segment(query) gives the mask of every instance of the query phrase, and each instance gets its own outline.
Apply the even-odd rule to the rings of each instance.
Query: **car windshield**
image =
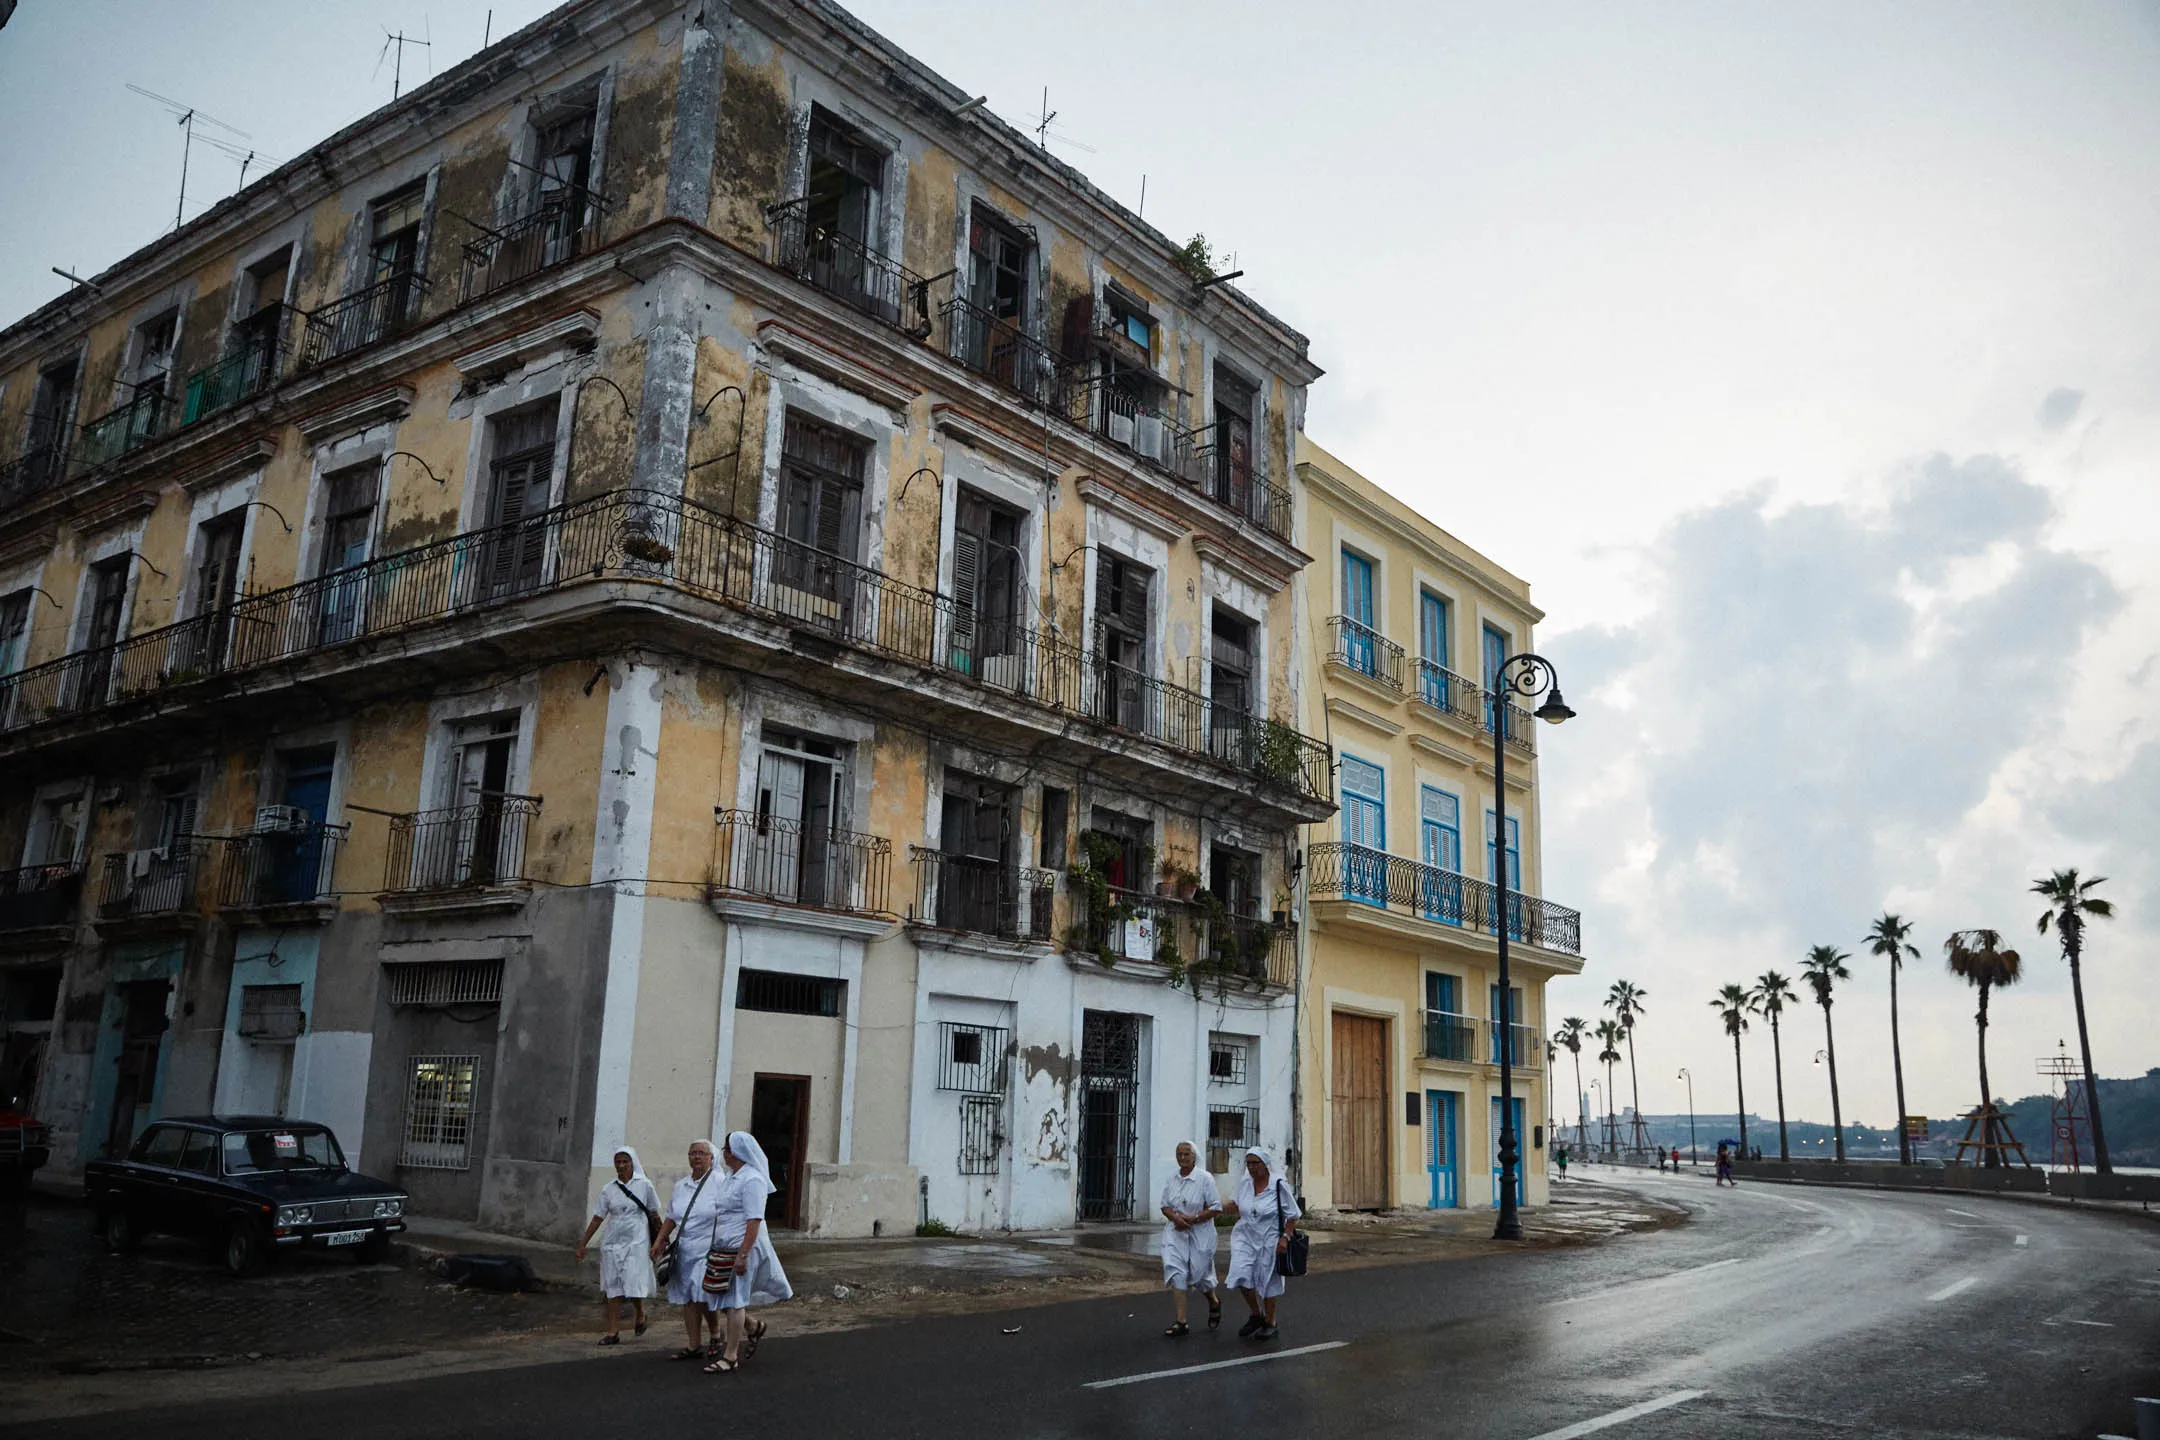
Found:
[[[222,1138],[224,1171],[228,1176],[305,1169],[345,1169],[345,1162],[334,1136],[323,1128],[291,1128],[229,1133]]]

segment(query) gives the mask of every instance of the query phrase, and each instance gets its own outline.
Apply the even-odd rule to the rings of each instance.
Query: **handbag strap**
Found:
[[[630,1189],[626,1183],[618,1179],[613,1182],[638,1208],[647,1220],[649,1225],[655,1223],[655,1217],[651,1209]]]
[[[1278,1208],[1278,1241],[1282,1239],[1285,1228],[1285,1221],[1282,1195],[1280,1193],[1282,1182],[1278,1176],[1275,1182],[1275,1188]]]
[[[681,1229],[685,1227],[694,1209],[705,1183],[710,1179],[713,1171],[709,1168],[705,1175],[700,1177],[689,1201],[686,1203],[682,1223],[678,1227],[677,1235],[672,1243],[679,1243]]]

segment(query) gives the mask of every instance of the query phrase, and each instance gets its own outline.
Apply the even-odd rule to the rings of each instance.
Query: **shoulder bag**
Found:
[[[645,1204],[627,1184],[618,1180],[613,1182],[637,1207],[647,1221],[648,1248],[658,1237],[662,1222],[657,1214]],[[661,1285],[665,1284],[672,1270],[672,1244],[669,1252],[663,1255],[654,1267],[656,1281]]]
[[[1278,1252],[1275,1261],[1275,1272],[1286,1277],[1302,1276],[1306,1274],[1309,1256],[1309,1236],[1302,1231],[1290,1233],[1287,1248]],[[1276,1185],[1278,1208],[1278,1240],[1280,1244],[1285,1229],[1283,1184],[1278,1178]]]
[[[678,1267],[681,1237],[704,1186],[711,1177],[712,1170],[708,1169],[705,1176],[701,1177],[693,1191],[690,1201],[686,1203],[683,1223],[678,1225],[668,1248],[656,1270],[656,1277],[664,1281]]]

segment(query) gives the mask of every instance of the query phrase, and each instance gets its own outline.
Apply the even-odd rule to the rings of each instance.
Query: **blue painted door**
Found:
[[[1444,675],[1435,672],[1451,669],[1447,601],[1429,591],[1422,591],[1420,601],[1420,654],[1428,664],[1420,670],[1421,696],[1429,706],[1444,711],[1451,709],[1452,698]]]
[[[1508,636],[1488,624],[1482,630],[1483,664],[1480,679],[1486,691],[1485,714],[1485,726],[1489,731],[1495,725],[1497,682],[1501,666],[1508,657],[1509,647]],[[1504,708],[1497,712],[1504,717]]]
[[[335,751],[330,747],[287,754],[282,803],[302,810],[310,821],[308,830],[275,837],[266,853],[271,862],[266,878],[268,891],[263,898],[270,903],[310,902],[329,886],[324,872],[324,826],[327,820]]]
[[[1341,831],[1344,843],[1344,893],[1350,897],[1382,905],[1387,904],[1384,772],[1377,766],[1345,754],[1340,759]]]
[[[1427,1163],[1429,1182],[1429,1203],[1432,1208],[1455,1208],[1461,1204],[1459,1189],[1458,1121],[1459,1096],[1452,1092],[1428,1090]]]
[[[1511,1101],[1511,1111],[1517,1139],[1516,1197],[1518,1205],[1526,1203],[1527,1152],[1530,1138],[1524,1126],[1524,1099],[1517,1097]],[[1496,1095],[1490,1101],[1490,1128],[1488,1140],[1491,1156],[1491,1203],[1496,1209],[1500,1202],[1501,1188],[1501,1168],[1499,1157],[1501,1126],[1501,1101]]]
[[[1427,867],[1421,887],[1421,913],[1427,918],[1453,925],[1462,924],[1464,893],[1461,877],[1460,799],[1454,795],[1431,786],[1423,786],[1420,793],[1421,859]]]
[[[1507,904],[1510,939],[1524,939],[1527,909],[1522,892],[1520,822],[1512,814],[1507,820],[1507,839],[1504,848],[1495,844],[1495,812],[1488,808],[1485,812],[1485,861],[1489,879],[1498,882],[1504,857],[1509,895]]]
[[[1347,623],[1343,627],[1342,643],[1344,661],[1364,673],[1371,674],[1375,671],[1373,569],[1369,560],[1345,549],[1342,553],[1343,615]]]

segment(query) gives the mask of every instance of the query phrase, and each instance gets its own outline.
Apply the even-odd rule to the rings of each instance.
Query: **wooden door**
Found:
[[[1388,1137],[1387,1024],[1383,1019],[1337,1012],[1332,1017],[1333,1057],[1330,1097],[1334,1204],[1341,1209],[1383,1209],[1389,1205],[1387,1146]]]
[[[757,1073],[753,1079],[751,1134],[765,1152],[776,1191],[767,1201],[766,1219],[774,1228],[794,1230],[802,1227],[803,1180],[810,1101],[810,1077]]]

